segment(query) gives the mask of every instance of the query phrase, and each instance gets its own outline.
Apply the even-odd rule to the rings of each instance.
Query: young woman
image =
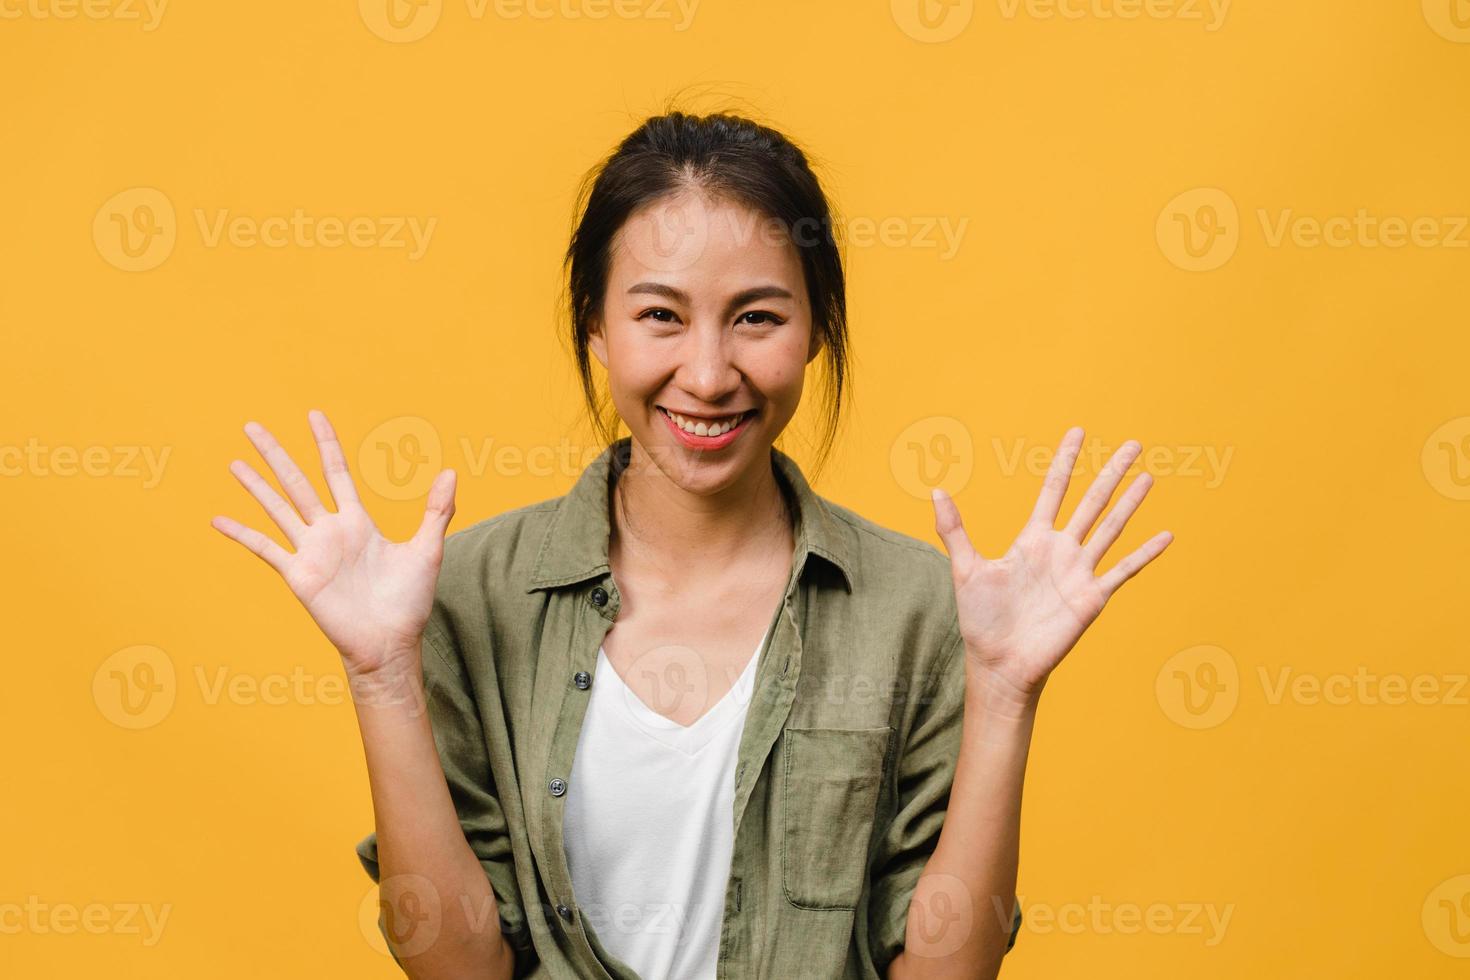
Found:
[[[364,745],[377,829],[357,849],[381,890],[381,928],[404,971],[417,978],[544,976],[617,978],[994,977],[1020,923],[1015,897],[1022,778],[1043,683],[1117,589],[1168,545],[1162,533],[1100,575],[1097,568],[1150,486],[1142,474],[1097,523],[1141,447],[1130,441],[1108,462],[1061,530],[1056,527],[1083,432],[1066,433],[1030,518],[1005,556],[985,559],[971,547],[953,501],[935,491],[936,529],[948,552],[887,529],[815,494],[792,457],[773,446],[799,407],[807,368],[820,354],[827,367],[825,454],[841,408],[848,353],[843,271],[826,198],[804,155],[780,133],[735,116],[669,114],[646,120],[588,180],[567,259],[572,336],[588,404],[608,446],[566,495],[501,514],[444,538],[454,511],[455,473],[438,475],[418,534],[402,544],[384,540],[362,506],[333,428],[319,411],[309,416],[336,511],[329,510],[270,432],[252,422],[245,431],[279,481],[284,498],[244,461],[230,467],[295,549],[221,516],[212,523],[277,570],[344,658]],[[600,362],[624,437],[601,414],[589,356]]]

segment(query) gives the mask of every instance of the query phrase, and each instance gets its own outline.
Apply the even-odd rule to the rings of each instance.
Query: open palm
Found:
[[[1092,534],[1087,537],[1141,448],[1135,441],[1125,443],[1100,472],[1064,528],[1055,528],[1083,437],[1083,430],[1075,427],[1067,432],[1049,470],[1030,518],[1006,553],[998,559],[987,559],[974,551],[954,501],[941,491],[935,491],[936,528],[950,556],[960,630],[969,653],[988,674],[1022,697],[1034,697],[1117,589],[1163,551],[1173,536],[1162,531],[1099,577],[1097,567],[1147,493],[1152,481],[1147,472],[1138,476]]]
[[[275,474],[290,503],[250,466],[236,459],[230,471],[259,502],[295,550],[290,553],[265,534],[226,517],[215,517],[211,524],[222,533],[248,548],[274,568],[341,654],[349,675],[372,673],[398,658],[413,656],[430,613],[443,553],[443,537],[454,512],[455,475],[451,469],[439,474],[430,490],[423,522],[414,537],[402,543],[386,540],[361,504],[338,439],[325,415],[314,410],[309,417],[336,512],[328,511],[303,473],[270,432],[252,421],[244,431]]]

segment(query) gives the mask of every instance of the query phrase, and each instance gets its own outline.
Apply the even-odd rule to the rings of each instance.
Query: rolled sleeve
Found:
[[[424,690],[435,744],[464,835],[489,880],[496,899],[501,928],[516,954],[516,977],[527,976],[538,963],[516,876],[507,824],[496,790],[479,714],[452,641],[431,628],[425,635],[423,654]],[[376,883],[380,878],[376,833],[371,833],[355,846],[361,865]]]
[[[897,798],[895,815],[877,843],[868,924],[870,952],[879,976],[886,976],[888,968],[904,946],[909,909],[920,875],[936,848],[944,822],[961,742],[965,690],[964,649],[956,621],[936,662],[941,664],[919,701],[910,734],[896,765]],[[1020,927],[1021,911],[1016,902],[1006,952],[1013,947]],[[974,914],[989,914],[990,909],[975,908]]]

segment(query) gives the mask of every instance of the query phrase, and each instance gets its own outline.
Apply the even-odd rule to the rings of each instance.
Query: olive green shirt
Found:
[[[796,517],[791,575],[760,655],[734,773],[733,848],[719,942],[718,978],[881,978],[902,947],[915,884],[941,833],[960,743],[965,671],[948,558],[929,543],[883,528],[813,493],[793,458],[772,448],[773,469]],[[435,742],[464,833],[493,887],[503,932],[517,953],[516,976],[633,980],[637,974],[605,949],[574,896],[563,840],[563,816],[573,759],[602,640],[617,618],[621,598],[609,564],[610,488],[626,463],[631,440],[625,436],[589,465],[567,495],[503,513],[449,536],[423,648],[423,673]],[[375,834],[356,846],[363,867],[378,880]],[[991,902],[973,914],[996,914]],[[1020,909],[1009,932],[1014,944]]]

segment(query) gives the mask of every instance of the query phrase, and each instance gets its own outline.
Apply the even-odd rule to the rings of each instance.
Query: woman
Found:
[[[271,434],[253,422],[245,430],[284,488],[285,500],[245,462],[230,467],[290,541],[294,553],[224,517],[213,524],[276,568],[344,658],[365,748],[377,829],[357,850],[381,890],[382,928],[395,957],[411,977],[995,977],[1020,921],[1014,902],[1022,776],[1043,683],[1117,588],[1168,545],[1163,533],[1098,577],[1095,570],[1150,486],[1142,474],[1088,537],[1140,447],[1131,441],[1110,460],[1061,531],[1054,528],[1083,432],[1067,432],[1029,521],[1007,554],[991,561],[972,550],[952,500],[935,491],[936,527],[948,552],[876,525],[814,493],[793,459],[773,446],[801,402],[806,367],[821,353],[828,369],[826,453],[840,409],[848,356],[843,274],[827,201],[803,154],[779,133],[738,117],[670,114],[646,120],[588,180],[567,259],[572,334],[588,405],[610,444],[567,495],[505,513],[444,538],[454,510],[454,472],[436,478],[418,534],[403,544],[384,540],[361,505],[332,427],[319,411],[309,415],[336,510],[330,512]],[[625,438],[600,415],[588,353],[601,363]]]

